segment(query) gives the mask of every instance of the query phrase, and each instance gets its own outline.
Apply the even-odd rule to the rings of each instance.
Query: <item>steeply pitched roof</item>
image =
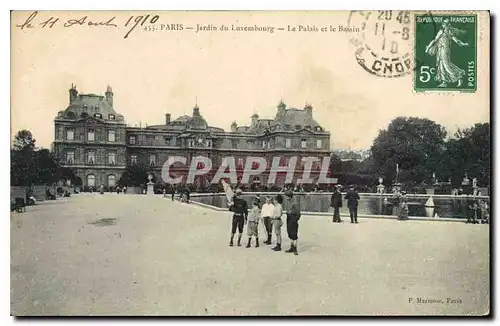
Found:
[[[123,121],[123,115],[115,113],[116,112],[105,97],[100,95],[90,94],[79,94],[65,110],[59,113],[59,117],[72,118],[78,118],[82,117],[82,113],[86,113],[90,116],[94,116],[95,113],[100,113],[103,120],[108,120],[109,115],[111,114],[115,116],[115,120],[119,120]]]
[[[299,125],[303,128],[306,126],[317,127],[315,126],[320,126],[318,122],[313,119],[313,118],[307,111],[294,108],[290,108],[283,111],[282,110],[282,114],[278,114],[273,122],[274,125],[280,124],[283,125],[289,125],[293,128],[294,126]]]

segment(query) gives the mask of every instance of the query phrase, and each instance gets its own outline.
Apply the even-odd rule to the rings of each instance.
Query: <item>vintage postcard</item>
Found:
[[[434,316],[488,316],[490,312],[491,127],[490,122],[490,14],[486,11],[429,11],[377,10],[361,11],[11,11],[11,196],[10,235],[11,315],[16,316]]]

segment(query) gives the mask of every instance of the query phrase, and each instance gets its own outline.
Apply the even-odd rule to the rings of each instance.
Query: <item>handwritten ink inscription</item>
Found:
[[[36,28],[53,28],[60,25],[66,28],[76,26],[107,27],[116,28],[119,24],[115,16],[102,20],[95,20],[86,16],[70,19],[63,21],[58,17],[52,16],[47,19],[38,19],[38,11],[33,11],[22,24],[17,24],[16,27],[22,30]],[[127,38],[133,30],[134,31],[137,26],[142,26],[146,23],[151,25],[156,23],[161,18],[157,15],[146,14],[148,15],[130,16],[123,26],[129,28],[123,38]]]

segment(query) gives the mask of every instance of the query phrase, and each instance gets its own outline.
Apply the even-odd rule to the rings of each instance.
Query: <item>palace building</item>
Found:
[[[172,176],[186,174],[191,161],[198,154],[212,159],[213,170],[195,182],[206,184],[214,174],[225,156],[234,156],[239,179],[243,171],[246,157],[264,157],[270,166],[273,157],[281,156],[280,165],[287,165],[289,157],[296,156],[300,157],[313,156],[322,159],[330,156],[330,134],[313,117],[313,107],[307,103],[303,109],[289,108],[282,101],[278,104],[275,119],[260,119],[256,113],[252,115],[250,124],[246,126],[238,126],[234,121],[229,132],[209,125],[203,117],[200,109],[197,105],[193,108],[191,116],[185,115],[174,119],[166,112],[164,124],[137,127],[127,126],[123,115],[115,111],[113,104],[114,93],[109,85],[104,96],[92,94],[79,94],[74,84],[69,91],[69,106],[64,110],[59,112],[54,121],[55,130],[53,147],[54,153],[64,166],[71,167],[84,186],[96,187],[103,185],[112,187],[116,185],[122,174],[129,165],[138,164],[146,166],[161,181],[161,169],[169,156],[181,156],[187,159],[186,164],[174,164],[170,170]],[[265,183],[270,172],[266,171],[260,175],[253,177],[252,183]],[[303,165],[299,159],[295,168],[294,179],[300,178]],[[311,178],[319,177],[321,161],[312,167]],[[278,174],[275,184],[281,186],[285,181],[285,176]]]

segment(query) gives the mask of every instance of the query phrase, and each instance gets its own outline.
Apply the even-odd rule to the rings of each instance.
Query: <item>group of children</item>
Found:
[[[241,247],[241,239],[243,231],[243,226],[248,223],[247,228],[248,241],[246,247],[247,248],[251,247],[252,238],[255,238],[255,247],[259,247],[259,234],[258,230],[260,221],[264,224],[267,235],[267,239],[263,243],[267,245],[272,245],[272,234],[274,233],[276,237],[276,245],[271,249],[275,251],[281,251],[282,236],[281,235],[281,228],[283,224],[282,217],[284,212],[283,207],[283,196],[278,194],[274,199],[266,196],[265,203],[261,205],[260,197],[258,195],[252,202],[252,206],[248,211],[246,202],[240,198],[241,190],[237,189],[233,201],[230,206],[230,210],[234,213],[232,226],[231,237],[229,246],[234,246],[233,241],[237,228],[239,232],[237,245]],[[292,244],[297,238],[291,237],[292,242],[291,248],[285,252],[292,252],[297,256],[296,246]]]
[[[468,207],[473,211],[473,215],[468,217],[466,223],[477,224],[489,224],[490,216],[488,203],[484,200],[479,200],[477,201],[476,201],[471,205]]]

